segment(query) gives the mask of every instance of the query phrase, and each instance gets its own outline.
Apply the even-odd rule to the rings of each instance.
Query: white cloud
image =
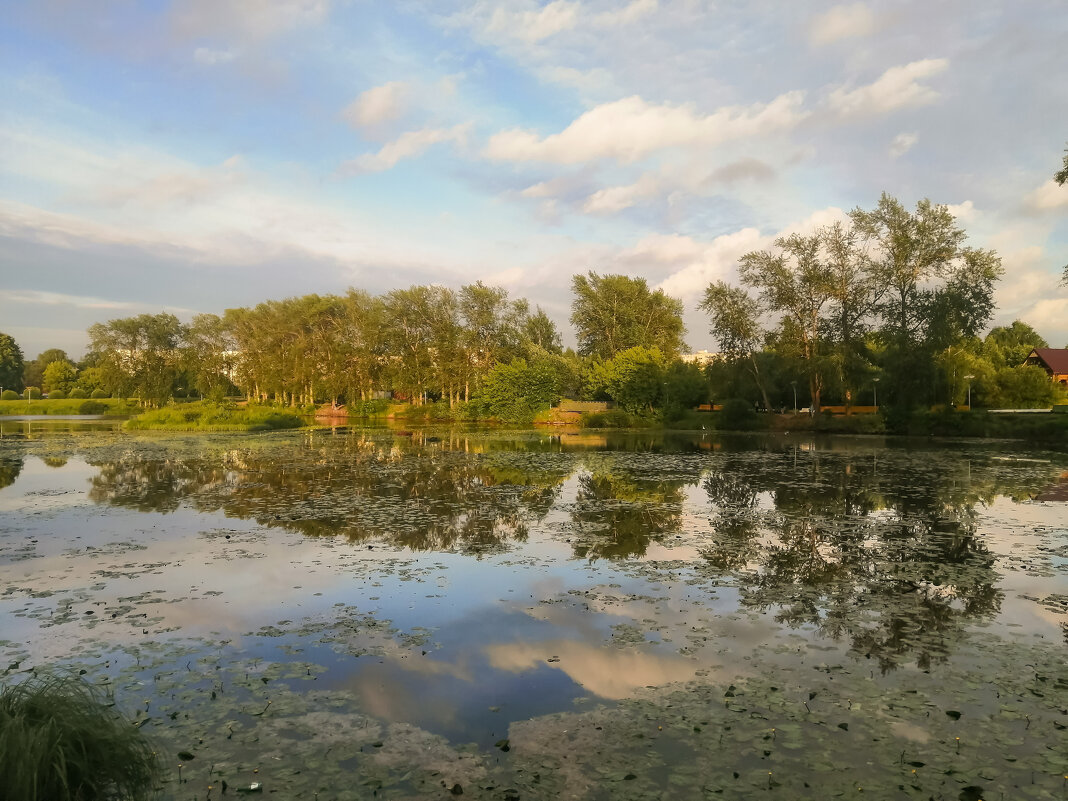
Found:
[[[340,172],[349,175],[372,172],[381,172],[392,168],[401,160],[418,156],[434,145],[443,142],[460,142],[465,141],[470,125],[459,125],[449,129],[422,129],[406,132],[384,146],[377,153],[364,154],[343,164]]]
[[[972,200],[967,200],[959,204],[947,204],[947,209],[959,222],[966,222],[974,220],[979,213]]]
[[[630,207],[642,199],[656,196],[660,192],[661,183],[653,174],[645,173],[637,181],[629,185],[603,188],[588,196],[582,209],[588,213],[614,213]]]
[[[920,60],[888,69],[874,83],[849,90],[843,87],[834,90],[829,97],[829,103],[832,109],[843,115],[855,116],[882,114],[901,108],[916,107],[930,104],[939,98],[939,93],[918,81],[942,73],[950,64],[946,58]]]
[[[815,17],[810,24],[809,31],[810,43],[817,46],[828,44],[842,39],[865,36],[873,32],[875,27],[875,17],[871,10],[862,1],[857,3],[834,6],[826,12]]]
[[[534,43],[572,28],[577,24],[579,15],[579,4],[568,0],[555,0],[539,8],[528,10],[516,11],[501,7],[495,9],[486,25],[487,32],[519,39],[529,43]]]
[[[501,132],[491,137],[484,152],[488,159],[504,161],[536,161],[566,164],[610,157],[622,162],[631,162],[663,148],[694,145],[708,146],[743,137],[754,137],[793,127],[808,114],[801,109],[803,92],[788,92],[765,104],[756,104],[745,107],[724,107],[708,115],[699,115],[691,105],[651,104],[636,96],[600,105],[583,114],[561,132],[542,138],[530,131],[517,129]]]
[[[658,0],[634,0],[630,3],[617,11],[606,12],[596,15],[594,23],[606,27],[631,24],[643,17],[658,10]]]
[[[893,158],[899,157],[911,149],[918,141],[918,134],[907,132],[903,132],[894,137],[889,148],[889,155]]]
[[[1053,179],[1049,179],[1039,187],[1030,193],[1027,198],[1027,204],[1033,209],[1040,211],[1047,211],[1068,206],[1068,185],[1059,185]]]
[[[229,62],[235,59],[237,55],[236,51],[229,49],[214,49],[206,47],[198,47],[194,50],[193,59],[198,63],[207,66],[212,66]]]
[[[330,7],[329,0],[184,0],[173,5],[169,20],[172,31],[178,36],[185,39],[214,38],[232,39],[240,41],[260,42],[288,32],[297,28],[321,23],[325,19]]]
[[[0,290],[0,300],[18,304],[57,306],[69,306],[82,309],[101,310],[145,310],[148,304],[142,303],[109,300],[97,297],[33,290]],[[181,314],[192,313],[192,310],[180,307],[164,306],[163,310]],[[151,308],[161,308],[156,305]]]
[[[733,233],[719,236],[705,244],[688,237],[677,235],[655,235],[642,240],[629,253],[623,254],[628,260],[672,266],[677,269],[657,286],[670,296],[691,300],[699,295],[711,282],[728,278],[733,272],[739,259],[744,253],[766,246],[768,239],[755,228],[747,227]]]
[[[394,81],[369,89],[358,96],[342,113],[343,118],[353,127],[373,127],[397,119],[404,112],[406,100],[410,90],[409,85],[403,82]]]

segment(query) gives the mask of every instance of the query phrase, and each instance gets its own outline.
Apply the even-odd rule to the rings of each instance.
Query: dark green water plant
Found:
[[[154,797],[159,773],[156,755],[141,731],[112,707],[94,688],[73,675],[43,675],[21,683],[0,688],[0,801],[138,801]]]

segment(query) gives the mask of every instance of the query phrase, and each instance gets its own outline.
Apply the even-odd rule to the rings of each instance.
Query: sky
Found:
[[[997,249],[1005,266],[994,325],[1024,318],[1056,347],[1068,345],[1068,289],[1058,283],[1068,256],[1068,188],[1053,183],[1068,138],[1068,9],[1062,0],[978,0],[823,2],[656,0],[390,0],[4,0],[0,13],[0,330],[15,337],[28,359],[53,346],[81,356],[91,323],[164,310],[183,318],[286,297],[361,288],[376,294],[424,282],[454,287],[480,280],[544,307],[570,342],[570,277],[589,270],[638,276],[684,302],[689,347],[716,349],[697,303],[709,281],[736,281],[740,255],[772,246],[775,236],[840,220],[851,208],[873,208],[884,190],[910,207],[923,197],[950,206],[973,246]]]

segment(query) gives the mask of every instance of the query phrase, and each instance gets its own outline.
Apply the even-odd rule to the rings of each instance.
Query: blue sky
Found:
[[[81,355],[92,322],[144,312],[172,311],[182,317],[311,292],[382,291],[430,281],[455,287],[480,279],[544,306],[570,339],[570,276],[588,270],[639,275],[684,301],[690,346],[713,347],[695,302],[709,281],[735,278],[738,257],[788,231],[805,230],[875,204],[883,190],[911,205],[924,196],[951,206],[974,245],[997,249],[1004,261],[997,324],[1023,317],[1056,346],[1068,344],[1068,291],[1057,282],[1068,255],[1068,189],[1052,182],[1068,137],[1068,12],[1061,0],[824,3],[555,0],[365,2],[361,0],[96,0],[33,0],[0,7],[0,330],[14,335],[30,358],[49,346]]]

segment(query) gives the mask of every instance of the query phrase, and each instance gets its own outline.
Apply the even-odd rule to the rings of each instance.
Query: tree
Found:
[[[527,342],[550,353],[558,354],[562,352],[561,340],[560,335],[553,321],[539,305],[533,315],[528,314],[523,322],[522,329],[523,336]]]
[[[160,406],[171,397],[174,381],[178,373],[180,356],[179,349],[184,333],[183,327],[174,315],[163,313],[155,315],[144,314],[134,317],[122,318],[92,325],[88,331],[93,349],[103,355],[102,366],[110,389],[121,397],[136,395],[144,406]]]
[[[571,321],[577,332],[580,354],[607,359],[624,350],[638,346],[656,348],[666,355],[673,356],[685,348],[681,301],[668,296],[661,290],[650,292],[645,279],[616,275],[600,276],[591,271],[586,275],[575,275],[572,280],[573,298]]]
[[[74,385],[77,378],[78,371],[74,365],[68,361],[53,361],[45,368],[43,376],[43,390],[47,393],[58,391],[65,393],[69,392]]]
[[[637,346],[620,352],[610,359],[603,362],[594,362],[589,381],[595,391],[603,392],[627,412],[639,414],[651,411],[660,404],[664,396],[666,359],[659,349]]]
[[[756,251],[744,254],[740,261],[740,276],[743,282],[758,290],[765,308],[780,317],[780,329],[777,340],[787,351],[786,355],[796,357],[808,379],[813,408],[820,409],[825,353],[824,311],[832,299],[834,291],[832,276],[821,257],[822,234],[807,236],[795,234],[776,239],[774,243],[780,252]]]
[[[64,350],[57,348],[51,348],[40,353],[36,359],[26,363],[23,378],[24,385],[41,387],[44,382],[44,372],[48,365],[54,362],[60,361],[71,362]]]
[[[0,387],[16,390],[21,390],[23,386],[23,377],[25,364],[23,354],[17,342],[8,334],[0,333]]]
[[[188,372],[198,393],[221,402],[232,382],[237,348],[222,317],[212,314],[201,314],[195,316],[185,332],[182,353],[183,366]]]
[[[1068,181],[1068,149],[1066,149],[1063,159],[1063,167],[1054,176],[1054,180],[1060,185],[1065,185]]]
[[[464,356],[459,367],[463,374],[465,399],[469,398],[471,380],[478,388],[483,377],[493,365],[516,354],[520,343],[522,326],[527,314],[526,302],[509,303],[507,290],[497,287],[487,287],[480,281],[462,287],[459,294],[459,311],[463,329],[461,336]]]
[[[710,332],[719,344],[720,350],[732,365],[746,364],[753,377],[764,404],[764,408],[771,407],[756,356],[763,344],[766,333],[760,322],[761,309],[758,302],[743,289],[734,287],[720,281],[707,286],[699,308],[710,315]]]
[[[1002,272],[1000,259],[995,252],[964,247],[965,234],[946,207],[923,199],[917,205],[915,212],[909,212],[900,202],[884,193],[874,211],[854,210],[849,214],[859,237],[870,249],[866,270],[875,284],[878,300],[874,307],[878,333],[886,348],[887,385],[894,402],[914,404],[930,400],[937,381],[934,372],[935,354],[961,339],[977,335],[993,313],[993,285]]]
[[[1049,348],[1048,342],[1043,338],[1028,324],[1017,319],[1009,327],[1001,326],[995,327],[988,333],[983,342],[983,353],[996,368],[1021,366],[1033,348]]]

